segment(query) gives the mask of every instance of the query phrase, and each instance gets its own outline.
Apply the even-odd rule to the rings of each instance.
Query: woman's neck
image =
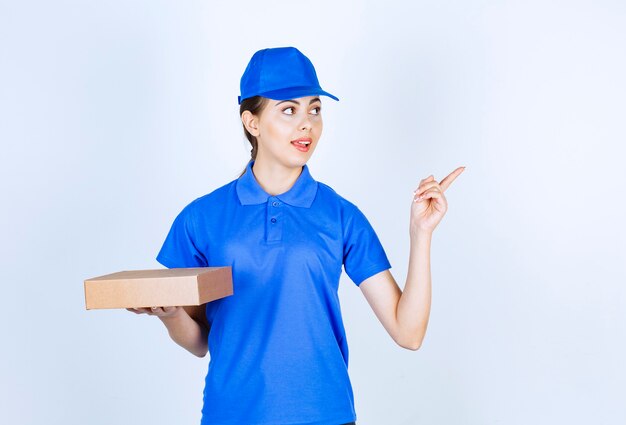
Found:
[[[294,185],[301,173],[303,168],[302,166],[291,168],[278,163],[268,163],[268,162],[256,159],[252,167],[253,174],[259,184],[266,192],[272,196],[279,195],[286,192]]]

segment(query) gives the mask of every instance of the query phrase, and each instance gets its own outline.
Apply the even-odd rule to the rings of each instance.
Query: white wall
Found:
[[[358,205],[372,222],[388,253],[396,280],[404,286],[408,256],[408,220],[413,188],[431,172],[439,180],[461,164],[468,167],[447,192],[449,211],[435,232],[432,250],[433,302],[428,332],[422,348],[414,353],[395,346],[354,284],[344,274],[339,292],[350,345],[350,367],[359,425],[400,424],[620,424],[625,422],[626,346],[625,148],[626,3],[618,1],[267,2],[141,1],[0,1],[0,143],[2,342],[0,353],[0,422],[27,424],[199,423],[207,359],[197,359],[172,343],[158,319],[122,311],[84,311],[83,279],[120,270],[161,267],[154,259],[176,214],[191,200],[236,178],[250,156],[238,116],[239,79],[252,53],[264,47],[296,46],[314,62],[322,87],[341,98],[339,103],[323,97],[325,127],[321,142],[309,164],[312,175]]]

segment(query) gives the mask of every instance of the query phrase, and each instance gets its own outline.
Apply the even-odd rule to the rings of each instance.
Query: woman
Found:
[[[211,352],[205,384],[202,424],[285,424],[338,425],[356,422],[352,389],[348,374],[348,348],[337,292],[342,266],[353,282],[360,287],[379,320],[397,344],[411,350],[419,349],[426,330],[430,307],[430,285],[429,254],[432,231],[444,215],[447,207],[443,192],[463,170],[459,168],[439,183],[431,176],[421,181],[414,195],[410,220],[411,244],[409,270],[404,294],[388,270],[391,266],[378,237],[363,213],[329,186],[313,179],[307,165],[322,134],[321,96],[336,97],[321,88],[311,61],[293,46],[260,50],[254,54],[241,78],[240,115],[246,136],[252,145],[251,159],[243,173],[235,180],[191,202],[178,214],[156,259],[166,267],[232,266],[234,294],[199,307],[158,307],[130,310],[160,317],[174,341],[200,358]]]

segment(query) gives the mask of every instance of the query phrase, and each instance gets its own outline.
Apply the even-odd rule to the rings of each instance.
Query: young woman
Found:
[[[232,266],[234,294],[199,307],[159,307],[129,310],[159,317],[175,342],[200,358],[211,352],[205,384],[202,424],[238,425],[336,425],[356,423],[354,400],[348,372],[348,348],[337,291],[342,269],[361,290],[380,321],[398,345],[416,351],[423,341],[429,317],[431,292],[429,256],[432,232],[448,208],[443,192],[463,170],[462,166],[438,183],[432,175],[422,180],[414,193],[410,216],[410,259],[407,279],[403,293],[389,271],[391,266],[376,233],[363,213],[329,186],[313,179],[307,165],[322,135],[321,96],[336,97],[321,88],[311,61],[293,46],[260,50],[254,54],[241,78],[240,115],[246,137],[252,145],[251,159],[242,174],[235,180],[191,202],[178,214],[156,259],[166,267]]]

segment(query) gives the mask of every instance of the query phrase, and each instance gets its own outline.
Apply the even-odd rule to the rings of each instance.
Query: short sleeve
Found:
[[[344,268],[346,273],[354,283],[358,286],[366,279],[384,270],[392,268],[383,247],[378,237],[370,223],[365,216],[355,205],[348,209],[344,218],[344,241],[343,258]]]
[[[196,241],[197,235],[192,203],[183,209],[175,219],[159,253],[156,258],[157,261],[168,268],[204,267],[209,266],[206,257],[198,248]]]

